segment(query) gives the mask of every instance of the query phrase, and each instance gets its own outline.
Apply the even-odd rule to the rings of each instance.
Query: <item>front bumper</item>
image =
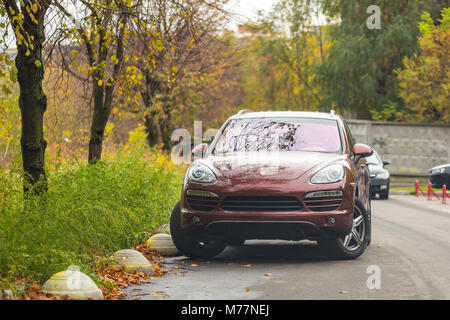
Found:
[[[282,221],[278,220],[270,221],[240,220],[215,220],[208,224],[195,225],[191,224],[184,227],[187,236],[194,238],[205,238],[224,239],[235,238],[248,240],[253,239],[269,239],[290,240],[294,241],[303,240],[313,240],[337,238],[347,236],[351,231],[351,226],[343,225],[327,225],[324,218],[322,221],[314,223],[310,217],[306,217],[301,221]]]
[[[445,185],[448,187],[449,187],[450,179],[450,174],[444,173],[439,173],[437,174],[429,174],[429,178],[432,184],[432,187],[435,188],[442,188],[444,184]]]
[[[264,239],[299,240],[313,240],[342,237],[348,235],[352,229],[354,189],[345,187],[341,185],[337,186],[322,186],[328,190],[343,190],[343,201],[336,210],[318,212],[311,210],[305,202],[304,196],[310,192],[319,190],[298,191],[298,185],[295,191],[288,192],[289,186],[281,193],[279,187],[272,190],[266,185],[260,189],[256,185],[250,189],[237,191],[233,190],[224,191],[211,185],[206,188],[200,185],[190,185],[188,189],[201,189],[211,191],[221,195],[214,210],[206,211],[196,210],[191,207],[183,194],[181,206],[182,224],[187,236],[202,238],[206,237],[217,238]],[[302,204],[302,208],[295,211],[231,211],[222,209],[222,203],[226,197],[238,195],[243,196],[271,196],[278,195],[296,197]]]
[[[372,197],[383,192],[388,192],[388,191],[390,187],[390,179],[383,179],[371,178],[370,187],[370,193]]]

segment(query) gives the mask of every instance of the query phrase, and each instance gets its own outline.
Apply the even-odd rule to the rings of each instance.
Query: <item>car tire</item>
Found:
[[[353,218],[354,226],[351,233],[347,237],[334,239],[329,239],[319,240],[318,243],[325,254],[328,258],[336,260],[351,260],[357,258],[363,254],[370,240],[371,230],[370,231],[371,226],[369,216],[362,202],[356,198],[354,206],[354,216]],[[356,231],[359,237],[360,243],[356,240],[354,233]],[[358,222],[359,224],[355,227]]]
[[[182,226],[182,222],[180,202],[178,202],[174,208],[170,220],[170,228],[172,239],[175,245],[180,252],[187,256],[191,258],[210,259],[216,256],[222,252],[226,248],[226,243],[222,241],[213,241],[205,239],[204,241],[199,240],[195,240],[190,237],[187,237]]]

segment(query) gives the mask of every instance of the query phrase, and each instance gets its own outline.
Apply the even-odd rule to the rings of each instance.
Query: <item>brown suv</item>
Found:
[[[220,254],[227,245],[241,244],[250,239],[316,240],[330,258],[341,259],[353,259],[359,257],[365,250],[370,241],[371,229],[371,213],[369,187],[370,177],[365,158],[374,152],[369,146],[355,143],[350,131],[342,117],[332,113],[288,112],[247,112],[241,112],[227,120],[210,146],[200,145],[194,148],[193,153],[201,156],[189,168],[184,180],[181,199],[172,212],[170,228],[173,240],[178,249],[187,256],[199,258],[210,258]]]

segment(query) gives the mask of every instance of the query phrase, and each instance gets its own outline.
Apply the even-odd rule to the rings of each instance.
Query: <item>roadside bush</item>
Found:
[[[180,177],[163,156],[159,155],[152,161],[147,162],[132,154],[124,159],[117,159],[106,163],[101,162],[93,166],[83,163],[67,163],[48,174],[49,188],[48,194],[39,198],[31,196],[24,200],[22,190],[20,172],[0,170],[0,275],[3,281],[25,277],[30,280],[43,282],[55,273],[66,269],[71,265],[81,266],[82,270],[89,273],[94,264],[96,255],[106,257],[118,250],[131,247],[144,241],[151,231],[169,220],[170,213],[179,196]]]

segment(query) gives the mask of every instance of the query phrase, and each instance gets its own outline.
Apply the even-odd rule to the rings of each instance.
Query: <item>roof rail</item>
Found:
[[[253,111],[245,109],[244,109],[240,111],[236,114],[238,116],[249,113],[253,112]]]

